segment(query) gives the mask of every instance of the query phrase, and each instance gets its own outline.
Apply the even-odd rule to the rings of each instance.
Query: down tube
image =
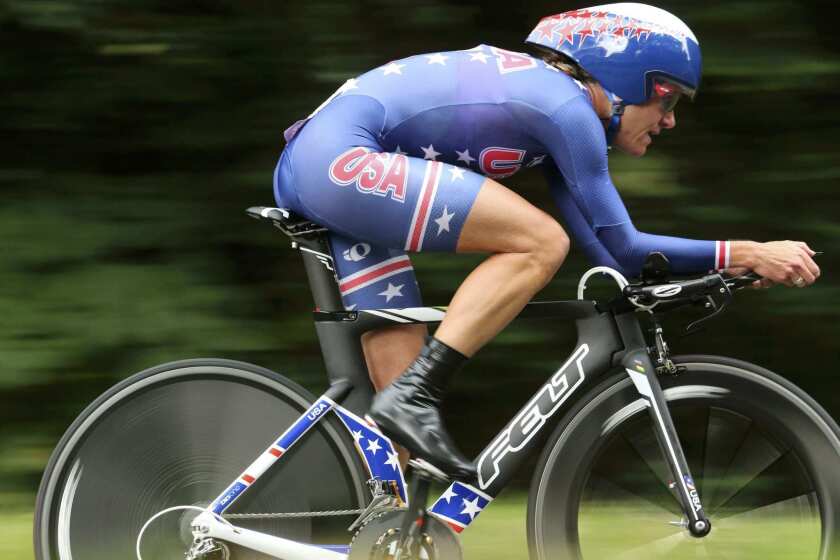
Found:
[[[569,402],[570,397],[578,396],[611,368],[613,354],[623,348],[612,314],[606,313],[576,320],[578,335],[576,347],[569,358],[552,376],[482,452],[477,460],[478,477],[474,485],[490,497],[495,497],[506,485],[527,456],[540,444],[541,440],[537,435],[545,426],[553,424],[550,420]]]

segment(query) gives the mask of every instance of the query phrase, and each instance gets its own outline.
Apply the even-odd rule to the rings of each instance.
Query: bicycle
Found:
[[[613,269],[593,268],[581,278],[576,301],[531,302],[519,316],[574,321],[579,335],[572,353],[477,458],[478,479],[451,481],[430,465],[417,460],[408,486],[391,442],[363,417],[373,394],[359,341],[362,333],[388,325],[441,322],[446,308],[433,307],[347,311],[341,303],[325,229],[279,208],[248,208],[251,217],[266,219],[292,239],[292,246],[301,252],[316,306],[315,324],[331,386],[317,399],[283,376],[254,365],[219,359],[188,360],[157,366],[122,381],[90,404],[61,438],[46,468],[36,501],[35,548],[38,560],[96,560],[128,557],[245,560],[262,558],[351,560],[397,558],[457,559],[463,556],[457,538],[497,496],[529,453],[543,447],[529,495],[527,520],[531,558],[677,558],[682,546],[692,558],[729,550],[741,558],[840,558],[840,428],[812,398],[783,378],[759,366],[728,358],[702,355],[671,357],[659,320],[664,313],[687,306],[700,306],[709,318],[723,311],[737,291],[756,280],[754,274],[728,279],[716,273],[689,280],[669,279],[665,259],[653,253],[639,283],[630,284]],[[600,272],[614,278],[620,294],[606,303],[583,299],[588,280]],[[426,508],[430,481],[446,481],[446,490]],[[651,342],[646,339],[639,316],[652,320]],[[620,530],[623,520],[632,520],[632,530]]]

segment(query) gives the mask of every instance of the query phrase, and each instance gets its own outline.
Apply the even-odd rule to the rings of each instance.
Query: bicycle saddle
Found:
[[[270,220],[274,226],[290,237],[298,237],[320,232],[326,232],[327,228],[314,222],[310,221],[286,208],[255,206],[247,209],[246,213],[253,218]]]

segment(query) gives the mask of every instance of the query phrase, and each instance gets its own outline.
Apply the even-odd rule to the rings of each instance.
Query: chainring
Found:
[[[395,556],[399,541],[400,532],[406,509],[397,509],[378,514],[366,522],[355,534],[352,542],[348,560],[392,560]],[[462,560],[462,552],[457,536],[451,528],[434,516],[429,515],[423,531],[419,557],[403,558],[399,560]]]

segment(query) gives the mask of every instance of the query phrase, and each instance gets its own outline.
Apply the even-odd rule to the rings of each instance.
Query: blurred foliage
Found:
[[[0,491],[34,492],[49,451],[76,414],[102,390],[133,372],[165,361],[198,356],[219,356],[250,361],[287,373],[316,392],[325,385],[302,266],[281,235],[243,215],[247,205],[272,205],[271,178],[285,126],[311,111],[343,81],[373,66],[414,53],[466,48],[482,42],[520,50],[523,37],[541,16],[580,6],[554,2],[359,1],[151,0],[0,0],[0,107],[3,144],[0,183],[5,202],[0,209],[0,302],[7,318],[0,327]],[[780,289],[743,295],[735,308],[700,335],[681,341],[677,335],[686,318],[672,320],[670,342],[675,351],[721,353],[755,361],[791,377],[837,416],[840,411],[837,383],[840,285],[832,272],[840,261],[834,246],[840,236],[838,200],[840,114],[834,101],[840,84],[840,57],[827,2],[741,1],[715,3],[663,2],[693,26],[705,50],[704,86],[695,103],[680,106],[677,130],[659,138],[650,156],[640,160],[613,155],[613,174],[640,229],[701,238],[803,239],[827,254],[819,260],[824,275],[816,287],[803,291]],[[476,452],[566,355],[573,342],[572,326],[534,323],[513,326],[481,353],[455,386],[461,407],[448,412],[466,450]],[[443,305],[479,258],[420,254],[414,260],[427,302]],[[570,298],[586,263],[576,253],[541,298]],[[507,182],[549,212],[552,205],[539,173],[522,173]]]

